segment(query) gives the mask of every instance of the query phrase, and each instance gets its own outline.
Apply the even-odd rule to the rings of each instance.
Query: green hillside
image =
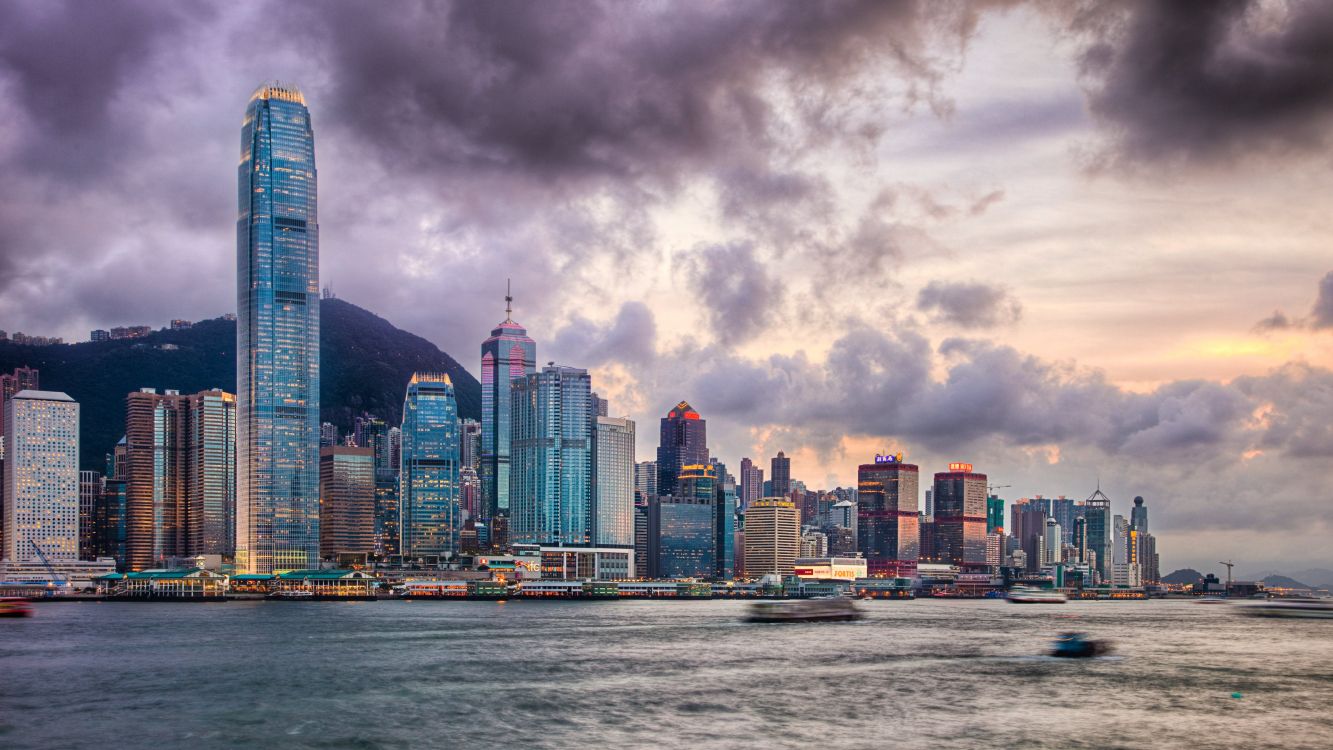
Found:
[[[162,330],[140,339],[36,347],[0,342],[0,372],[27,365],[39,369],[42,389],[66,392],[81,403],[81,466],[103,470],[105,455],[124,432],[124,396],[142,387],[171,388],[187,393],[215,387],[235,392],[236,323],[220,318],[196,323],[192,328],[178,331]],[[460,416],[480,419],[480,386],[477,380],[450,356],[425,339],[395,327],[387,321],[346,301],[326,298],[321,304],[321,419],[338,425],[341,433],[350,430],[355,416],[365,410],[397,425],[407,381],[413,371],[446,372],[455,383]]]

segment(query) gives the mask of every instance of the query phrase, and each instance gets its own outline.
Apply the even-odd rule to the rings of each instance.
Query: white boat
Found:
[[[858,608],[854,600],[844,597],[823,597],[811,599],[782,601],[765,601],[753,602],[746,620],[753,623],[781,623],[835,621],[845,621],[861,619],[864,615]]]
[[[1242,605],[1239,609],[1244,613],[1252,616],[1269,617],[1333,619],[1333,599],[1293,598],[1291,599],[1273,599],[1265,601]]]
[[[1057,590],[1022,586],[1015,586],[1007,593],[1007,598],[1011,603],[1020,604],[1048,604],[1065,603],[1068,597],[1062,592]]]

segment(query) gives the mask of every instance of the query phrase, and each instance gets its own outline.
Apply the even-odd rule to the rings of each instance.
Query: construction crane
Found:
[[[1226,589],[1227,593],[1230,593],[1232,586],[1232,568],[1234,567],[1234,563],[1230,561],[1221,561],[1218,563],[1227,567],[1227,580]]]
[[[28,540],[51,578],[52,584],[58,584],[62,589],[68,588],[69,584],[64,575],[57,572],[44,552],[41,547],[30,534]]]
[[[988,485],[988,495],[993,494],[994,490],[1005,488],[1009,488],[1013,485]]]

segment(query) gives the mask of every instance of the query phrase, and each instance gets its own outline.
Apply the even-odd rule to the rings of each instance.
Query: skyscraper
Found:
[[[320,396],[317,183],[313,131],[303,95],[293,86],[274,84],[261,86],[250,99],[243,123],[238,180],[237,267],[237,461],[236,568],[253,574],[315,566],[319,557],[319,494]]]
[[[781,450],[771,461],[772,497],[788,497],[792,489],[792,484],[790,470],[790,458],[786,456]]]
[[[715,520],[715,577],[721,580],[728,580],[735,577],[735,547],[737,490],[735,477],[729,474],[725,465],[716,459],[711,459],[711,465],[717,478],[716,483],[714,516]]]
[[[659,578],[710,578],[716,575],[715,500],[697,495],[661,495],[650,498],[644,512],[645,523],[647,576]],[[692,482],[698,490],[700,482]]]
[[[586,370],[552,365],[512,382],[511,392],[511,426],[509,478],[509,535],[513,543],[560,545],[588,544],[590,540],[590,513],[592,500],[591,381]]]
[[[706,465],[709,461],[706,432],[706,423],[687,401],[681,401],[660,421],[660,441],[657,453],[658,475],[658,495],[676,494],[676,481],[682,467],[689,465]]]
[[[470,468],[476,471],[480,465],[481,456],[482,424],[476,420],[463,418],[460,422],[460,468]]]
[[[512,320],[512,295],[506,292],[506,317],[481,345],[482,424],[480,465],[479,469],[482,491],[482,520],[488,520],[498,515],[508,515],[510,511],[511,413],[511,382],[536,372],[536,346],[523,327]]]
[[[375,501],[374,456],[372,447],[325,447],[320,451],[321,499],[320,554],[323,559],[334,559],[344,555],[368,556],[375,551]]]
[[[916,465],[904,463],[899,456],[876,456],[876,462],[858,466],[857,548],[866,557],[868,572],[871,576],[910,576],[915,574],[920,555],[920,518],[918,508],[919,486],[919,469]]]
[[[997,496],[992,495],[987,497],[986,505],[987,517],[987,534],[1002,533],[1004,529],[1004,500]]]
[[[799,511],[792,501],[781,498],[764,498],[752,504],[745,517],[744,557],[746,577],[757,578],[767,575],[787,576],[793,574],[793,567],[800,550],[800,526]]]
[[[408,384],[404,401],[401,431],[400,487],[399,494],[400,554],[411,559],[457,554],[461,519],[459,488],[459,463],[460,449],[456,400],[453,384],[447,374],[414,373]]]
[[[188,476],[186,511],[186,555],[233,555],[235,546],[236,484],[236,397],[220,389],[211,389],[189,396],[187,472]]]
[[[593,505],[591,515],[592,544],[599,547],[634,547],[635,449],[635,423],[627,418],[595,416],[593,443],[594,460],[593,485]]]
[[[764,480],[762,469],[755,466],[751,459],[747,457],[741,459],[740,468],[740,479],[739,501],[741,510],[748,508],[749,504],[763,496],[762,492]]]
[[[972,463],[950,463],[948,472],[935,473],[933,490],[935,509],[936,554],[940,560],[964,567],[978,568],[986,566],[987,480],[986,474],[974,473]]]
[[[1085,533],[1084,543],[1086,547],[1085,563],[1094,564],[1101,581],[1107,582],[1111,581],[1112,563],[1113,528],[1111,513],[1111,500],[1098,487],[1090,497],[1084,501]]]
[[[171,389],[159,394],[153,388],[143,388],[126,398],[126,432],[123,457],[118,469],[125,481],[126,505],[126,557],[129,570],[142,570],[164,564],[168,558],[206,554],[231,555],[234,536],[236,457],[236,405],[234,396],[216,388],[186,397]]]
[[[635,489],[638,502],[645,503],[649,497],[657,496],[658,468],[656,460],[635,463]],[[637,569],[642,571],[647,569],[641,566]]]
[[[79,560],[95,560],[97,555],[96,525],[95,521],[97,505],[103,491],[103,478],[101,472],[94,470],[80,470],[79,475]]]
[[[21,564],[39,562],[38,549],[51,561],[76,561],[79,553],[79,404],[65,393],[22,389],[10,398],[4,413],[5,497],[3,558]]]
[[[1133,507],[1131,511],[1131,527],[1136,530],[1142,533],[1146,533],[1149,531],[1148,524],[1148,511],[1143,496],[1136,496],[1133,501]]]

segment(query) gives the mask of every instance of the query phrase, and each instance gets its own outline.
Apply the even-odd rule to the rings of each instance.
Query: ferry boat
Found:
[[[30,617],[33,613],[32,605],[26,600],[21,598],[5,597],[0,599],[0,618],[9,618]]]
[[[1088,638],[1085,633],[1073,632],[1067,632],[1061,634],[1053,644],[1050,655],[1059,658],[1089,658],[1108,654],[1112,649],[1109,643]]]
[[[858,620],[864,617],[864,613],[860,611],[854,600],[844,597],[839,596],[799,600],[779,601],[762,601],[752,603],[746,621],[753,623],[778,623],[844,621]]]
[[[1068,599],[1063,592],[1057,590],[1020,586],[1016,586],[1008,592],[1007,598],[1011,603],[1020,604],[1052,604],[1065,603]]]
[[[1333,619],[1333,599],[1292,598],[1290,599],[1275,599],[1240,606],[1240,610],[1247,615],[1265,617]]]
[[[268,594],[266,598],[274,600],[312,600],[315,596],[313,592],[306,590],[283,590]]]

